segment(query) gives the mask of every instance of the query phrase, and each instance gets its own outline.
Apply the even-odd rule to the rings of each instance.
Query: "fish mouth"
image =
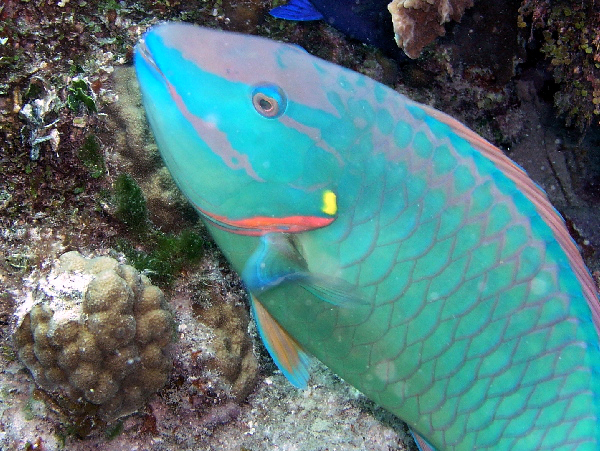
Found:
[[[331,215],[326,217],[307,215],[293,215],[280,217],[264,216],[254,216],[237,219],[213,213],[198,206],[196,202],[192,202],[196,209],[209,223],[222,230],[232,233],[249,236],[261,236],[271,233],[299,233],[324,227],[332,223],[335,218]],[[176,92],[156,62],[144,38],[142,38],[135,47],[135,56],[139,61],[141,65],[145,65],[147,70],[164,83],[173,97]]]
[[[335,217],[303,216],[271,217],[265,216],[258,216],[247,218],[237,219],[233,219],[223,216],[210,213],[196,206],[196,209],[201,213],[204,218],[217,227],[222,230],[242,235],[255,236],[261,236],[271,233],[299,233],[324,227],[329,225],[334,221]]]
[[[158,72],[161,72],[155,62],[149,49],[148,48],[144,39],[141,39],[139,43],[137,44],[136,49],[139,56],[144,60],[146,64],[154,69]]]
[[[160,79],[165,80],[165,77],[162,71],[158,66],[153,56],[144,39],[142,38],[136,46],[136,53],[151,70],[152,71],[156,72]]]

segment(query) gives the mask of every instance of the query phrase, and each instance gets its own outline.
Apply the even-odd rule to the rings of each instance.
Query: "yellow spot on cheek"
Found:
[[[337,209],[336,194],[330,190],[326,190],[323,194],[323,202],[322,211],[329,215],[336,215]]]

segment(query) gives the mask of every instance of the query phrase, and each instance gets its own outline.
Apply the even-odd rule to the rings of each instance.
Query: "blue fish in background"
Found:
[[[404,53],[397,47],[394,38],[393,24],[387,6],[390,0],[290,0],[287,4],[270,10],[271,15],[277,18],[289,20],[304,21],[323,20],[338,30],[353,38],[377,47],[395,56],[405,57]]]

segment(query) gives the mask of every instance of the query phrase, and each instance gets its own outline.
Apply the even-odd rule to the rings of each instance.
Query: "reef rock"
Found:
[[[410,58],[417,58],[424,47],[436,38],[445,34],[444,24],[450,20],[459,21],[466,9],[473,6],[473,0],[394,0],[387,6],[392,16],[396,42]]]
[[[38,284],[29,309],[25,311],[13,337],[19,359],[31,372],[37,385],[65,407],[73,411],[82,410],[94,413],[101,418],[109,420],[134,412],[144,405],[148,397],[161,388],[166,382],[173,364],[167,353],[167,348],[174,336],[174,325],[171,313],[166,309],[163,293],[146,278],[129,265],[124,265],[109,257],[85,258],[77,252],[68,252],[60,257],[54,270]]]

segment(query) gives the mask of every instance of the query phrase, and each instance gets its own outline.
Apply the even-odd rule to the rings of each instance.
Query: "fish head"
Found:
[[[326,94],[315,81],[315,59],[299,47],[256,37],[213,30],[181,23],[166,23],[151,28],[135,48],[135,66],[147,115],[163,159],[179,187],[201,214],[218,226],[235,233],[260,235],[271,232],[298,232],[326,226],[335,219],[337,210],[335,181],[343,163],[342,158],[323,141],[317,115],[332,115],[318,108]]]

